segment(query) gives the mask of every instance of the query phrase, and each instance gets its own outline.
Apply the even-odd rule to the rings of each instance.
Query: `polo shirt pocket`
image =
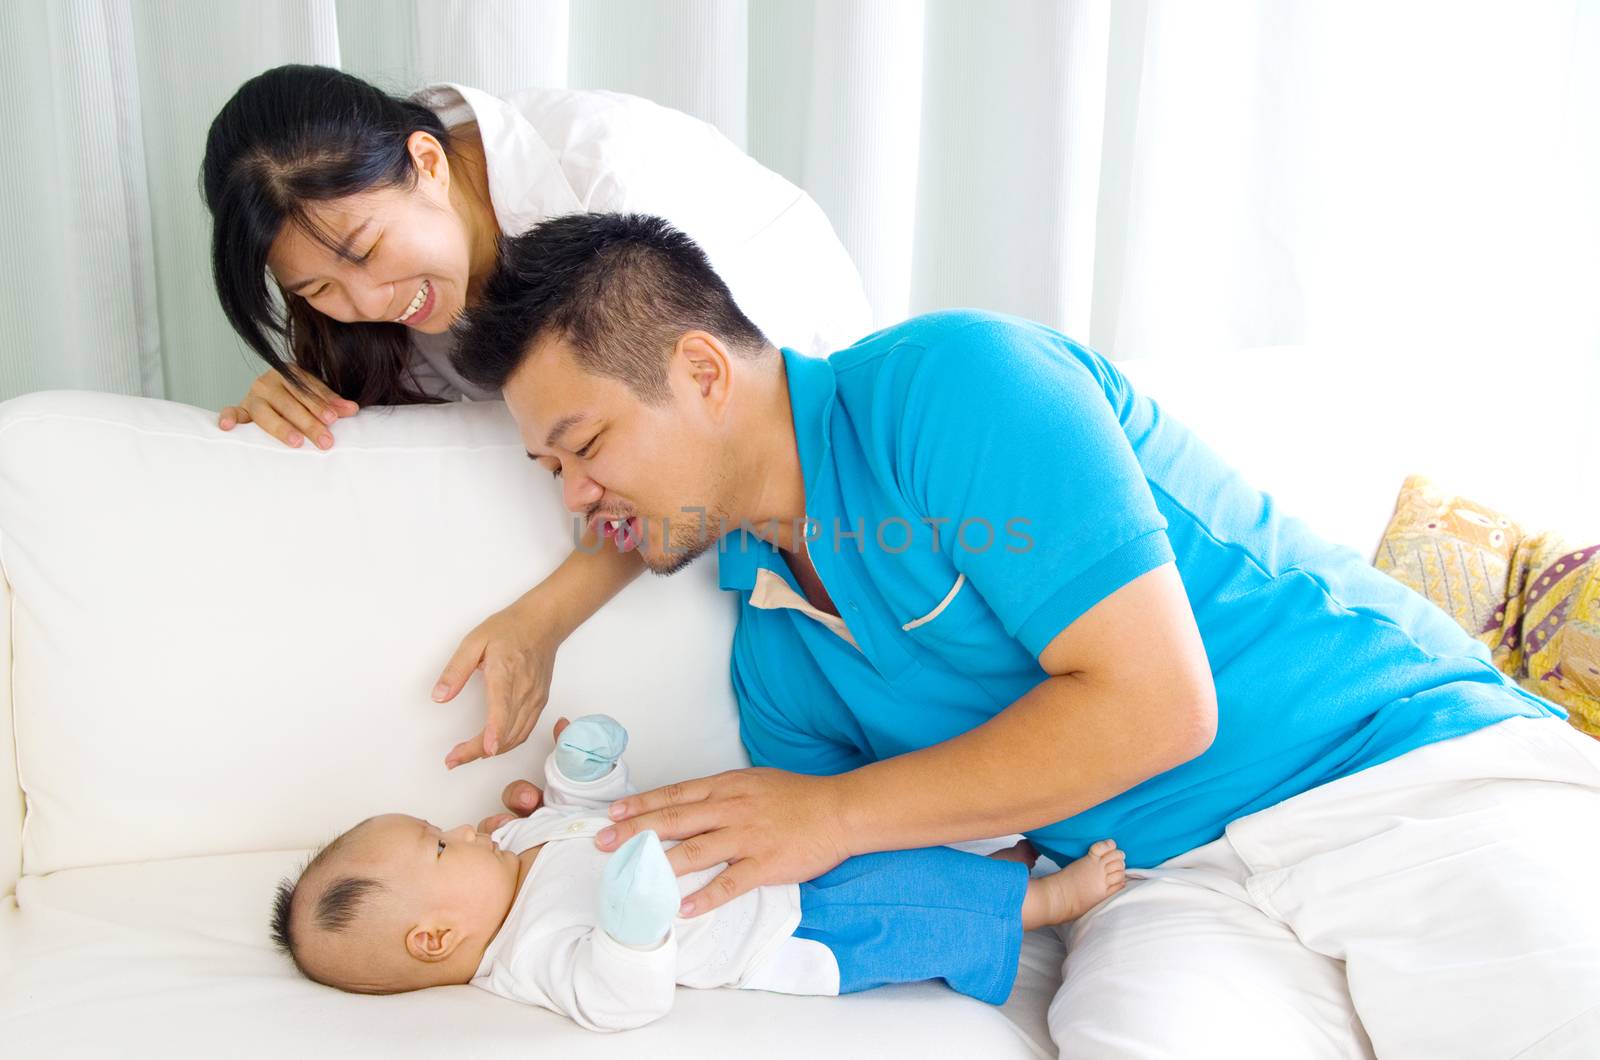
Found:
[[[927,612],[902,624],[902,629],[918,644],[950,662],[958,664],[968,660],[971,654],[981,646],[984,636],[982,622],[985,606],[963,573],[959,575],[940,601]]]
[[[901,624],[903,634],[916,645],[915,653],[929,671],[959,677],[983,687],[988,698],[1006,705],[1045,676],[1036,659],[1007,631],[982,594],[963,574],[959,574],[943,596],[924,613]]]

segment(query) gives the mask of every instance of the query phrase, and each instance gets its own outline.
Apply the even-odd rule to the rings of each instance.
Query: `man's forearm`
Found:
[[[602,606],[643,571],[644,565],[636,552],[620,553],[607,542],[597,542],[593,535],[586,534],[580,545],[543,581],[528,592],[521,600],[536,606],[557,624],[562,640],[591,617]]]
[[[1077,674],[1049,677],[986,723],[942,743],[864,766],[836,778],[845,840],[851,854],[934,845],[1027,831],[1080,813],[1198,755],[1209,745],[1214,716],[1209,706],[1173,704],[1132,705],[1115,690]]]

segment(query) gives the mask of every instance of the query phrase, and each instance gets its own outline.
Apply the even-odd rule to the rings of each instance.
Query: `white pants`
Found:
[[[1063,985],[1049,1009],[1050,1031],[1065,1060],[1226,1057],[1236,1060],[1379,1056],[1387,1060],[1501,1060],[1512,1057],[1600,1058],[1600,744],[1556,719],[1513,719],[1456,739],[1437,742],[1234,822],[1221,839],[1131,877],[1127,889],[1061,930],[1068,946]]]

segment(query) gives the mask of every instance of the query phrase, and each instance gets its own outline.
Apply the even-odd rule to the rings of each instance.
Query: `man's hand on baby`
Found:
[[[613,849],[648,829],[680,842],[666,855],[676,875],[706,869],[726,861],[730,865],[682,903],[680,916],[697,916],[716,908],[758,886],[802,882],[824,874],[849,856],[837,778],[813,776],[760,767],[730,771],[632,795],[611,805],[611,817],[618,822],[595,836],[600,850]]]
[[[609,773],[627,746],[628,736],[623,726],[605,714],[591,714],[568,723],[564,718],[558,721],[554,729],[556,745],[555,756],[557,769],[569,779],[579,782],[597,780]]]
[[[681,894],[670,864],[657,836],[653,831],[644,831],[627,842],[606,862],[599,897],[599,923],[613,939],[631,947],[653,947],[664,939],[678,911]]]

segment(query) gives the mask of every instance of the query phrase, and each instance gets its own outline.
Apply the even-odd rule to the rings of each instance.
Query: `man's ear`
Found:
[[[448,959],[460,944],[461,936],[455,929],[440,925],[419,924],[410,929],[406,938],[406,948],[414,959],[427,963],[436,963]]]
[[[714,414],[719,415],[731,392],[732,382],[730,353],[725,345],[717,337],[706,331],[694,330],[680,336],[673,349],[671,371],[686,379],[702,399],[706,400]]]

